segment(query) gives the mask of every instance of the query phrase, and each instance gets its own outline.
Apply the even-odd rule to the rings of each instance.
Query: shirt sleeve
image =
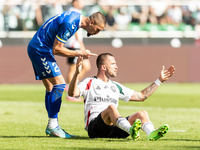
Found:
[[[88,86],[88,84],[90,80],[90,78],[87,78],[82,81],[78,83],[77,87],[79,88],[80,92],[80,96],[84,96],[82,97],[85,98],[87,93],[87,90],[86,90]]]
[[[69,25],[68,23],[62,23],[59,28],[59,30],[56,36],[57,40],[58,40],[63,43],[67,43],[65,42],[72,36]]]
[[[75,34],[75,32],[79,29],[79,25],[81,17],[81,14],[77,12],[73,11],[71,12],[70,13],[70,14],[65,16],[62,20],[60,25],[59,26],[59,30],[56,36],[57,40],[58,40],[63,43],[67,43],[66,42],[71,36]]]
[[[131,89],[126,87],[121,84],[117,82],[113,82],[117,87],[119,91],[119,99],[123,101],[128,102],[133,94],[134,92],[135,91]]]

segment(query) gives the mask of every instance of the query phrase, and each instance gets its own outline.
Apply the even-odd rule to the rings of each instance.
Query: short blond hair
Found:
[[[94,25],[97,25],[95,24],[100,25],[101,25],[103,22],[105,27],[106,25],[106,19],[103,13],[99,12],[95,12],[97,13],[93,13],[93,14],[89,16],[90,20],[93,20],[94,21]]]

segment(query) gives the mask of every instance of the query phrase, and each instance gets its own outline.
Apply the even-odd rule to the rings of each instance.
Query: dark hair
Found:
[[[103,53],[99,55],[96,60],[96,65],[98,69],[101,68],[102,65],[104,65],[104,62],[108,55],[109,56],[113,56],[114,57],[112,54],[108,53]]]
[[[97,24],[97,25],[101,25],[103,22],[106,27],[106,19],[103,13],[99,12],[95,12],[97,13],[93,13],[93,14],[89,16],[90,20],[93,20],[94,21],[94,25]]]

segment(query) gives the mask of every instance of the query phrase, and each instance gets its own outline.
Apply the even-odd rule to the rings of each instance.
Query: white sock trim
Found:
[[[49,128],[52,129],[57,128],[55,127],[59,126],[58,122],[58,118],[49,118],[48,125]]]
[[[142,130],[148,135],[154,130],[155,130],[154,126],[152,122],[147,122],[142,125]]]
[[[123,130],[130,134],[130,130],[131,126],[128,120],[122,117],[119,117],[116,122],[117,127],[118,127]]]

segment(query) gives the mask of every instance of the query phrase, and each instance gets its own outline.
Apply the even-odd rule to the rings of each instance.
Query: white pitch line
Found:
[[[187,130],[169,130],[169,132],[187,132]]]
[[[0,105],[12,105],[16,106],[14,105],[20,106],[18,105],[25,106],[41,106],[45,105],[45,102],[26,102],[22,101],[24,102],[16,101],[0,101]],[[62,103],[62,107],[84,107],[84,104],[82,103],[70,104]]]
[[[139,109],[144,110],[142,109],[149,110],[166,110],[170,111],[174,110],[183,111],[195,111],[200,112],[200,108],[179,108],[165,107],[150,107],[144,106],[146,107],[136,106],[120,106],[117,108],[122,109]]]
[[[146,107],[136,106],[121,106],[119,105],[118,109],[127,109],[125,110],[129,109],[134,110],[132,109],[148,110],[166,110],[171,111],[175,110],[180,111],[191,111],[200,112],[200,108],[179,108],[163,107],[148,107],[144,106]],[[28,102],[12,101],[0,101],[0,105],[13,105],[30,106],[44,106],[45,104],[45,102]],[[83,103],[78,103],[70,104],[62,103],[62,106],[60,107],[80,107],[84,108],[84,103],[82,102]]]

